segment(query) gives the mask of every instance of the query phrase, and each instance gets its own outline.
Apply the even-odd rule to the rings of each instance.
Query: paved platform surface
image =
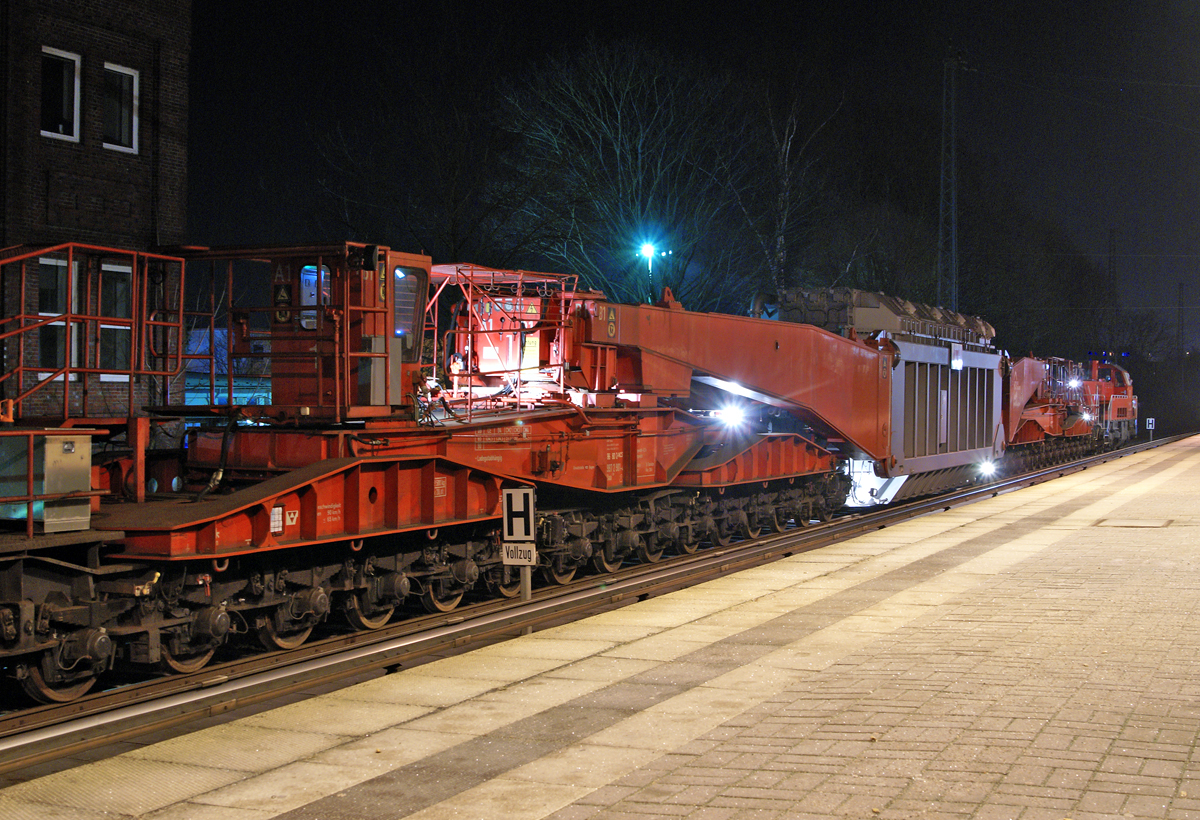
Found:
[[[1200,529],[1200,440],[1199,436],[1019,492],[925,518],[573,624],[363,682],[353,687],[0,790],[0,817],[69,820],[134,817],[162,820],[337,820],[341,818],[545,818],[576,820],[659,817],[725,818],[1200,818]]]

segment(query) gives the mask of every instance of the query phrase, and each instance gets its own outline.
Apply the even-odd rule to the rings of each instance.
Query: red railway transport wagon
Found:
[[[785,321],[807,323],[852,338],[871,340],[894,350],[894,369],[888,385],[891,429],[888,457],[881,459],[853,459],[850,466],[855,486],[848,503],[857,507],[928,494],[972,482],[1004,453],[1004,439],[1001,418],[1001,353],[991,346],[994,328],[983,320],[880,294],[845,288],[797,290],[781,294],[781,315]]]
[[[4,365],[0,388],[0,667],[38,702],[79,698],[116,666],[148,673],[196,671],[232,642],[250,639],[268,649],[293,649],[333,618],[356,630],[379,629],[412,604],[445,613],[467,597],[512,597],[520,592],[519,569],[503,563],[502,498],[507,489],[534,488],[538,576],[548,585],[745,537],[827,519],[845,505],[875,504],[972,482],[997,457],[1054,455],[1057,441],[1111,443],[1136,433],[1137,404],[1127,372],[1102,362],[1085,369],[1061,360],[1008,360],[991,346],[992,328],[982,321],[880,295],[844,289],[787,294],[779,320],[687,311],[667,290],[657,304],[620,304],[581,288],[575,275],[452,264],[366,242],[180,250],[169,256],[74,244],[0,251]]]

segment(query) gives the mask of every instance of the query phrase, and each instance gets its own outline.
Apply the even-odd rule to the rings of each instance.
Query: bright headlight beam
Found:
[[[741,425],[745,419],[745,414],[742,408],[732,405],[714,411],[714,416],[718,418],[725,427],[735,427]]]

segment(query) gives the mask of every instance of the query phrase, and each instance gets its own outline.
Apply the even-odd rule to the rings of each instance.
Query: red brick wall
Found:
[[[134,383],[133,411],[129,412],[129,383],[101,382],[95,374],[84,377],[86,381],[75,380],[70,383],[70,407],[67,416],[73,418],[121,418],[131,415],[143,415],[140,409],[150,404],[145,381]],[[38,391],[22,402],[20,417],[26,420],[34,418],[45,418],[55,421],[63,418],[63,386],[60,381]],[[83,411],[86,396],[87,412]]]

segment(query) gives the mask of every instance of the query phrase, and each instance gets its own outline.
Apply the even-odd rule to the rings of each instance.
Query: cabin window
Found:
[[[418,314],[420,289],[423,285],[423,277],[418,269],[397,266],[393,269],[394,289],[394,335],[401,340],[406,361],[410,359],[409,354],[416,349],[421,333],[417,323],[420,318]]]
[[[322,306],[330,304],[329,268],[325,266],[308,265],[301,267],[300,280],[300,303],[302,307]],[[314,310],[301,311],[301,327],[311,330],[317,328],[319,311]]]

